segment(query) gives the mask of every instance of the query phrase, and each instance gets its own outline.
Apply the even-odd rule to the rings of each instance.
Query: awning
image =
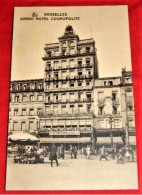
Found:
[[[40,138],[40,143],[90,143],[91,142],[90,138],[91,139],[90,137],[86,137],[76,138],[53,138],[49,137],[51,138],[47,137],[41,138],[43,137]]]
[[[129,141],[130,145],[136,145],[136,136],[129,136]]]
[[[97,144],[111,144],[111,138],[109,137],[98,137],[97,140]],[[113,137],[113,143],[116,144],[122,144],[122,141],[121,137]]]

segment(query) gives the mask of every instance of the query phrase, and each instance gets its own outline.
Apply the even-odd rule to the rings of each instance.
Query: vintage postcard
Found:
[[[129,35],[128,14],[127,6],[90,6],[86,7],[15,7],[14,12],[13,36],[11,70],[10,98],[9,107],[9,123],[7,145],[7,157],[6,190],[93,190],[138,189],[136,138],[135,118],[133,98],[133,86]]]

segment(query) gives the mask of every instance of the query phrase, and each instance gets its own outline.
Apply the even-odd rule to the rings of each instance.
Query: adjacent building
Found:
[[[45,44],[44,50],[45,54],[43,58],[44,64],[44,78],[35,80],[11,81],[9,121],[9,132],[26,131],[30,133],[33,133],[40,137],[41,144],[57,143],[59,144],[64,143],[68,149],[69,144],[77,144],[79,148],[84,144],[91,144],[95,146],[102,143],[109,144],[122,144],[126,142],[135,142],[130,137],[134,138],[135,134],[133,95],[132,78],[131,71],[122,70],[121,76],[113,77],[99,78],[97,54],[94,39],[88,39],[80,40],[78,35],[75,34],[72,26],[67,26],[65,30],[64,35],[58,38],[58,43]]]

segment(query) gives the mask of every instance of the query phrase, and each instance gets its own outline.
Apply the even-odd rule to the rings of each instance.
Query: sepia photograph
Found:
[[[129,30],[129,22],[127,6],[82,6],[74,7],[14,7],[11,72],[8,127],[7,142],[6,190],[113,190],[138,189],[137,154],[134,99],[133,90],[133,73],[132,69]]]

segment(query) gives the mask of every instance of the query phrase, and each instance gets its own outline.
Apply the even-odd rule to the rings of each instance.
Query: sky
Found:
[[[14,22],[12,50],[12,57],[11,80],[15,80],[34,79],[43,78],[44,74],[44,61],[41,59],[44,55],[44,49],[45,44],[50,43],[58,42],[58,38],[64,34],[65,28],[68,25],[72,25],[73,29],[80,39],[85,39],[92,38],[95,40],[97,51],[97,56],[99,64],[99,77],[120,76],[121,74],[121,69],[125,66],[127,70],[131,70],[131,60],[130,47],[129,28],[128,19],[127,6],[85,6],[83,7],[16,7],[14,13]],[[49,20],[22,20],[19,18],[28,17],[32,17],[32,12],[37,12],[39,17],[44,17],[44,13],[56,13],[67,14],[67,17],[79,17],[81,20],[51,20],[51,17],[57,17],[55,16],[47,16]]]

